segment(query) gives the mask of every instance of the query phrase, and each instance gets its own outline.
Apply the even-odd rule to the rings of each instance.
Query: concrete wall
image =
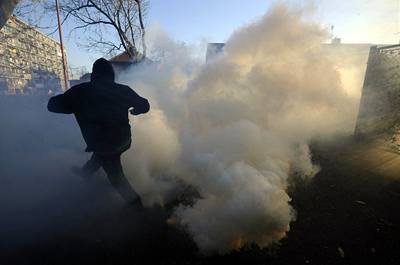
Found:
[[[373,46],[370,50],[363,88],[355,131],[355,135],[361,138],[385,138],[393,142],[397,142],[396,136],[400,131],[400,45],[393,45],[391,46]]]
[[[14,95],[17,94],[39,94],[48,93],[50,90],[55,92],[64,90],[63,73],[60,45],[54,40],[46,36],[23,22],[12,16],[0,31],[0,94]]]

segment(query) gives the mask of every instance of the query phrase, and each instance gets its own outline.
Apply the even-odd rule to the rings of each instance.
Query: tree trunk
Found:
[[[147,57],[146,56],[146,51],[145,34],[145,29],[143,21],[143,15],[142,11],[141,2],[140,0],[135,0],[136,4],[137,2],[138,7],[139,19],[140,25],[142,36],[141,35],[142,39],[143,58]]]

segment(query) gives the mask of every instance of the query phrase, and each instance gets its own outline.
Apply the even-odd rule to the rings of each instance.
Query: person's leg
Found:
[[[121,154],[117,154],[115,155],[109,155],[101,156],[101,164],[107,175],[110,182],[113,186],[119,193],[124,200],[130,204],[133,204],[138,206],[142,206],[140,197],[134,190],[131,186],[124,174],[120,158]]]
[[[101,166],[99,158],[96,153],[93,153],[90,159],[86,162],[84,166],[80,167],[73,167],[72,170],[74,173],[82,177],[88,177],[94,173],[98,170],[99,170]]]
[[[100,161],[97,154],[95,153],[93,153],[91,157],[85,164],[82,168],[82,171],[87,174],[85,175],[90,175],[94,173],[99,170],[101,166]]]

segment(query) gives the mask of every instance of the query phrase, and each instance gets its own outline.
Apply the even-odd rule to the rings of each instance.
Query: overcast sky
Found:
[[[254,0],[248,1],[236,0],[150,0],[150,7],[147,19],[147,27],[157,24],[172,36],[176,40],[188,43],[197,43],[205,40],[211,42],[224,42],[235,29],[262,16],[275,1],[261,0]],[[328,28],[334,24],[334,34],[342,39],[342,42],[351,43],[398,43],[400,39],[400,0],[315,0],[312,5],[314,10],[312,18]],[[77,47],[75,38],[66,39],[66,44],[69,61],[73,66],[86,66],[90,69],[91,62],[101,54],[90,54],[82,48]],[[286,0],[285,2],[299,6],[310,6],[311,1],[301,0]]]

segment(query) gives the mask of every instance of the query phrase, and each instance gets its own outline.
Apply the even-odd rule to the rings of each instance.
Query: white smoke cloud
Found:
[[[318,166],[312,163],[308,142],[316,137],[329,137],[339,133],[347,133],[353,131],[358,97],[349,94],[334,63],[325,54],[320,44],[327,39],[327,34],[319,25],[309,21],[301,11],[278,5],[257,21],[236,31],[227,42],[224,54],[210,63],[203,64],[191,59],[189,46],[177,44],[163,33],[153,38],[159,61],[154,64],[136,68],[122,74],[119,81],[129,84],[142,95],[149,97],[152,107],[151,113],[135,118],[134,131],[134,146],[123,158],[127,174],[146,204],[164,203],[180,182],[192,186],[201,194],[192,206],[179,205],[174,212],[175,220],[187,229],[203,253],[224,253],[251,243],[264,247],[285,237],[295,216],[287,191],[289,176],[294,172],[305,179],[311,178],[318,172]]]

